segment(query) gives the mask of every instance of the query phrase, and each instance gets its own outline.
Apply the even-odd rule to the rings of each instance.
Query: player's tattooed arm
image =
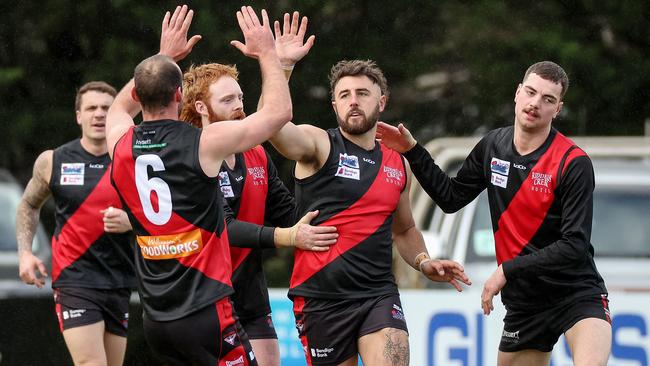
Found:
[[[17,209],[16,226],[16,231],[18,247],[19,263],[19,274],[22,280],[28,284],[34,284],[39,288],[44,285],[43,277],[48,275],[44,265],[41,260],[34,256],[32,252],[32,244],[34,236],[38,226],[39,217],[41,208],[51,194],[49,187],[49,183],[52,170],[53,151],[49,150],[42,153],[37,159],[34,165],[32,177],[28,183]],[[36,268],[43,275],[41,276],[36,275]]]

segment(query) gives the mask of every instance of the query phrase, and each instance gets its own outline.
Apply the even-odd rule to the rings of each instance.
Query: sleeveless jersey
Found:
[[[235,154],[235,166],[232,170],[228,168],[225,161],[219,174],[219,184],[224,197],[238,220],[244,221],[260,225],[264,224],[265,207],[268,190],[268,177],[267,158],[264,150],[260,145],[242,154]],[[261,251],[248,248],[231,247],[231,260],[233,269],[232,280],[235,292],[232,297],[237,315],[243,319],[270,313],[270,308],[266,283],[262,267]]]
[[[338,128],[327,130],[331,146],[328,159],[320,170],[310,177],[296,180],[296,199],[298,203],[298,213],[302,215],[313,210],[320,210],[320,214],[312,224],[336,226],[339,236],[336,244],[325,252],[309,252],[296,249],[294,267],[290,285],[289,296],[336,299],[345,298],[352,299],[399,293],[391,270],[392,258],[392,236],[391,227],[394,213],[406,184],[406,175],[403,159],[398,153],[376,142],[374,148],[368,151],[347,140]]]
[[[163,321],[179,319],[232,293],[230,255],[217,177],[206,177],[199,163],[199,142],[201,131],[183,122],[171,120],[161,120],[142,123],[129,129],[115,146],[112,181],[123,201],[136,235],[136,268],[138,272],[139,288],[144,310],[152,320]]]
[[[513,145],[514,128],[510,126],[492,131],[481,140],[469,155],[455,178],[449,179],[433,162],[426,150],[419,146],[405,154],[415,175],[435,202],[447,212],[455,211],[472,201],[483,189],[487,188],[496,248],[497,263],[502,264],[507,282],[501,294],[505,304],[532,308],[580,297],[607,293],[605,285],[594,264],[594,249],[590,242],[594,183],[593,167],[588,156],[569,139],[554,129],[543,144],[536,150],[522,157]]]
[[[103,216],[100,211],[112,206],[120,209],[122,205],[116,192],[110,184],[108,170],[111,163],[108,153],[98,156],[87,153],[78,138],[55,149],[53,153],[52,171],[49,187],[54,199],[56,227],[52,239],[52,284],[53,288],[64,287],[80,287],[102,289],[135,288],[135,278],[131,234],[109,234],[104,232]]]

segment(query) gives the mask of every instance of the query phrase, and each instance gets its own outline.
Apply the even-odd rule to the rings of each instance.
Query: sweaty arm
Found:
[[[393,240],[400,254],[405,261],[416,270],[420,271],[428,278],[433,281],[440,282],[448,282],[459,291],[463,291],[460,282],[471,285],[471,282],[465,274],[462,266],[456,262],[448,260],[429,259],[425,244],[420,230],[416,228],[412,214],[409,197],[410,185],[410,179],[407,168],[407,183],[406,187],[400,196],[400,200],[394,215],[394,219],[392,227],[393,236]]]
[[[571,267],[575,264],[585,261],[587,257],[593,255],[590,251],[590,241],[592,225],[594,176],[591,160],[586,156],[576,157],[571,161],[563,174],[559,194],[562,209],[561,228],[561,238],[555,242],[533,253],[517,257],[503,263],[503,271],[508,280],[519,277],[530,278]]]
[[[53,157],[53,151],[49,150],[42,153],[37,159],[34,165],[32,177],[28,183],[17,209],[16,218],[16,231],[18,247],[19,263],[19,274],[24,283],[30,284],[34,284],[39,288],[43,286],[44,280],[36,274],[36,268],[43,276],[47,276],[47,272],[42,261],[32,254],[32,248],[33,239],[38,226],[40,211],[42,206],[51,194],[49,183],[52,171]]]

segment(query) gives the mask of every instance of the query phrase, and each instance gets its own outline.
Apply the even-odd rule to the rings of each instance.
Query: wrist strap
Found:
[[[430,258],[427,252],[421,252],[415,257],[414,262],[414,266],[417,270],[421,271],[421,264],[429,260],[430,260]]]

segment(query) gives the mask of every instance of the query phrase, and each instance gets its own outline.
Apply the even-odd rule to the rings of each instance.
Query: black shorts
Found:
[[[507,311],[504,320],[504,325],[499,350],[503,352],[514,352],[528,349],[532,349],[544,352],[551,352],[559,337],[581,320],[589,318],[596,318],[605,320],[611,324],[607,294],[589,296],[562,303],[556,306],[533,312],[525,309],[514,309],[506,307]]]
[[[248,319],[240,319],[240,322],[250,340],[257,339],[278,339],[277,334],[275,330],[271,314],[268,314],[257,317]]]
[[[395,293],[371,298],[337,300],[294,297],[294,313],[296,320],[296,325],[308,364],[313,365],[336,365],[358,354],[357,340],[361,337],[385,328],[394,328],[403,330],[408,332],[399,296]]]
[[[203,308],[183,318],[171,321],[156,321],[149,319],[145,313],[143,320],[144,333],[148,343],[157,356],[170,365],[217,365],[258,366],[247,336],[237,319],[233,314],[232,305],[229,298],[225,297],[219,300],[214,304]]]
[[[55,306],[55,310],[59,323],[59,327],[62,332],[67,329],[79,327],[104,321],[106,331],[119,336],[126,337],[127,335],[129,312],[129,302],[131,290],[126,288],[120,289],[110,289],[108,290],[100,289],[64,287],[62,288],[55,288],[53,293]]]

